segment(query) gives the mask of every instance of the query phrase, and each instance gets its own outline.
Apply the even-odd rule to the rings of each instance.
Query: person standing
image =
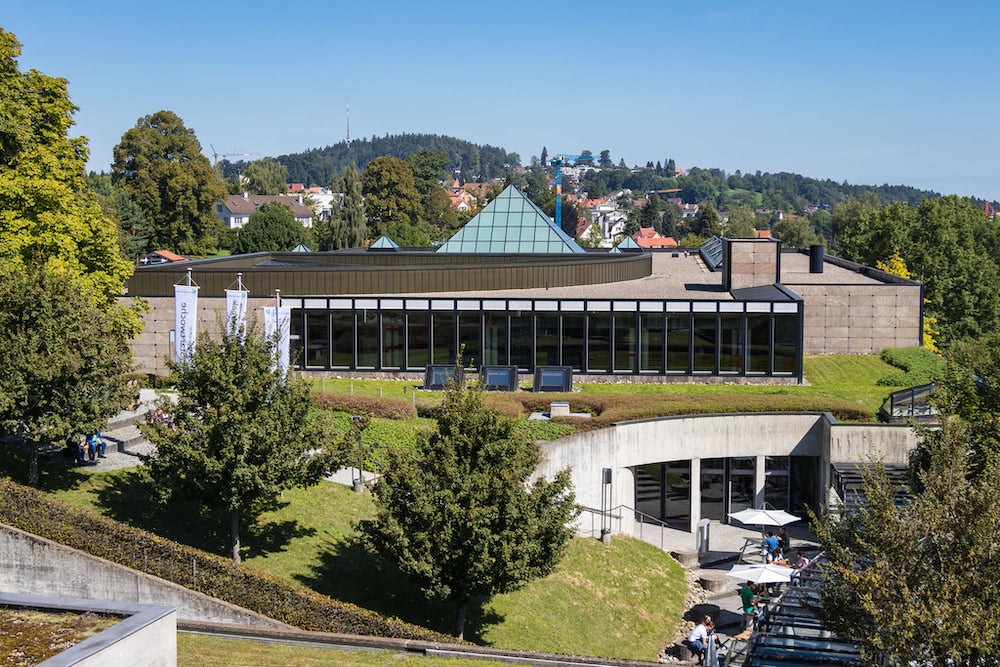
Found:
[[[762,541],[761,545],[763,553],[764,561],[768,563],[772,562],[775,558],[779,550],[779,541],[772,531],[767,531],[767,537]]]
[[[741,601],[741,606],[744,616],[744,629],[750,629],[753,625],[753,620],[756,609],[756,595],[751,587],[752,583],[748,581],[739,589],[739,594]]]

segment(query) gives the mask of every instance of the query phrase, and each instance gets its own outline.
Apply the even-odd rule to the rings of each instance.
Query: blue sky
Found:
[[[441,133],[518,152],[525,164],[545,146],[550,154],[607,150],[630,165],[674,159],[679,167],[717,167],[728,171],[786,171],[860,184],[900,184],[1000,201],[1000,133],[998,127],[1000,52],[992,36],[1000,18],[1000,3],[897,1],[754,1],[556,2],[511,0],[493,3],[357,2],[191,2],[157,3],[0,0],[0,26],[16,35],[24,47],[19,67],[67,78],[77,112],[74,133],[90,138],[91,170],[108,170],[114,145],[139,117],[167,108],[196,132],[205,152],[250,154],[251,159],[327,146],[345,138],[348,100],[352,138],[408,132]]]

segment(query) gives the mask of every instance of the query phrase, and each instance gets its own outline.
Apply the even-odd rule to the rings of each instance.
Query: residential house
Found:
[[[314,213],[312,209],[303,203],[303,198],[301,194],[295,196],[277,195],[254,195],[246,193],[240,195],[229,195],[216,205],[216,215],[228,229],[239,229],[247,223],[250,217],[262,204],[274,202],[280,203],[288,207],[297,221],[305,228],[311,228]]]

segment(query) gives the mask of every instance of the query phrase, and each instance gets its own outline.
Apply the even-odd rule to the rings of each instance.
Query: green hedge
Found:
[[[882,360],[891,365],[903,369],[903,373],[895,373],[881,378],[876,382],[880,386],[909,387],[927,384],[943,377],[946,365],[945,360],[939,355],[923,347],[909,347],[907,348],[889,348],[882,352],[881,356]]]
[[[341,602],[242,565],[236,566],[229,560],[182,545],[54,499],[40,492],[5,479],[0,479],[0,522],[39,536],[166,580],[267,616],[304,630],[435,641],[455,640],[394,618],[388,618],[348,603]]]
[[[364,414],[387,419],[398,420],[407,420],[417,416],[417,410],[410,401],[405,399],[389,398],[343,394],[314,392],[317,405],[325,409],[339,411],[351,414]]]

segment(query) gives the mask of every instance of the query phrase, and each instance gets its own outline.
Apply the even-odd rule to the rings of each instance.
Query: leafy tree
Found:
[[[361,179],[353,165],[349,165],[341,176],[331,183],[331,189],[339,193],[334,198],[330,220],[320,226],[317,232],[317,240],[321,250],[335,250],[362,246],[368,237],[364,208]]]
[[[248,222],[240,230],[232,252],[239,254],[259,252],[273,252],[290,251],[298,244],[307,242],[308,237],[303,227],[295,218],[289,207],[279,202],[266,202],[250,215]]]
[[[613,162],[610,157],[610,151],[607,149],[600,151],[598,163],[598,167],[602,169],[609,168],[613,168]]]
[[[178,397],[176,405],[167,403],[163,406],[172,416],[171,424],[158,423],[141,425],[144,434],[156,446],[157,454],[145,467],[159,501],[196,498],[211,508],[229,511],[232,561],[240,563],[240,524],[273,506],[284,489],[314,485],[346,461],[345,442],[335,440],[329,424],[314,408],[308,383],[274,367],[273,341],[263,339],[253,327],[214,339],[201,334],[189,362],[167,362],[177,383]]]
[[[117,222],[121,249],[126,257],[134,258],[152,251],[152,228],[142,209],[133,201],[125,191],[112,185],[110,174],[90,174],[87,179],[89,187],[98,195],[98,200],[106,216]]]
[[[428,597],[453,601],[457,607],[456,636],[463,637],[466,608],[472,599],[515,590],[530,580],[551,573],[563,554],[571,533],[566,524],[577,515],[568,472],[562,470],[552,482],[541,479],[528,483],[540,459],[539,447],[510,419],[484,406],[481,389],[467,390],[449,387],[438,417],[437,433],[422,444],[416,457],[400,452],[392,454],[386,471],[373,488],[377,509],[376,518],[359,526],[368,548],[398,565],[403,572],[416,580]]]
[[[667,160],[665,168],[665,176],[668,178],[674,178],[676,175],[676,164],[673,158]]]
[[[543,168],[547,166],[549,157],[547,151],[547,147],[543,146],[540,156],[540,161]]]
[[[287,180],[288,168],[272,158],[265,158],[249,164],[242,173],[242,180],[247,192],[260,195],[282,195],[287,193]]]
[[[642,227],[655,229],[659,226],[660,210],[660,200],[655,194],[651,194],[645,203],[640,209],[640,223]]]
[[[600,225],[594,223],[589,228],[586,233],[577,240],[581,247],[598,248],[603,240],[603,236]]]
[[[20,268],[7,266],[0,270],[0,331],[4,332],[0,352],[0,432],[22,435],[29,448],[28,483],[38,486],[38,446],[50,443],[64,443],[79,435],[95,432],[133,398],[125,377],[131,366],[131,355],[128,345],[130,334],[126,318],[116,317],[105,307],[98,305],[71,274],[44,266],[29,264]]]
[[[696,234],[704,237],[721,236],[722,232],[720,219],[714,207],[708,203],[702,203],[691,225],[691,231]]]
[[[134,332],[140,327],[136,312],[117,308],[115,302],[134,267],[120,252],[115,223],[104,214],[95,195],[87,189],[85,166],[88,152],[85,138],[67,137],[77,107],[70,100],[65,79],[47,76],[36,70],[20,73],[17,62],[22,47],[14,35],[0,28],[0,262],[14,272],[25,271],[32,265],[44,265],[53,271],[71,276],[88,298],[119,319],[115,325],[124,325]]]
[[[938,665],[996,665],[996,647],[1000,645],[1000,564],[996,528],[1000,523],[1000,403],[995,388],[1000,378],[1000,356],[995,335],[984,344],[958,345],[952,350],[949,369],[933,399],[941,412],[940,428],[919,428],[922,441],[910,457],[911,501],[901,507],[882,465],[875,465],[864,481],[867,506],[841,516],[829,515],[816,523],[816,534],[829,560],[820,592],[822,615],[831,628],[847,636],[863,637],[868,646],[885,654],[891,664]]]
[[[773,229],[774,236],[781,240],[784,247],[797,248],[807,248],[812,245],[823,243],[823,239],[817,236],[806,219],[799,216],[786,216],[781,220],[775,223]]]
[[[618,166],[621,169],[625,169],[627,168],[623,158],[620,158],[620,160]]]
[[[390,227],[404,227],[416,223],[420,208],[420,195],[416,188],[412,170],[406,161],[390,156],[382,156],[371,161],[362,174],[362,187],[369,224],[379,235],[388,233]]]
[[[216,249],[223,227],[214,213],[214,207],[226,192],[224,185],[205,156],[193,130],[187,128],[179,117],[170,111],[160,111],[139,119],[134,127],[125,132],[115,149],[112,170],[113,183],[126,191],[143,210],[154,227],[154,243],[159,247],[192,254],[204,253]]]
[[[756,238],[755,215],[752,209],[747,204],[736,208],[731,211],[728,225],[725,231],[727,236],[731,238]]]

